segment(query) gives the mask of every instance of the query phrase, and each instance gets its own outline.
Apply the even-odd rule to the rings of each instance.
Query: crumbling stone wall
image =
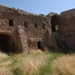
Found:
[[[68,11],[63,12],[59,15],[55,13],[52,13],[51,11],[51,13],[47,15],[49,17],[51,24],[52,33],[54,37],[54,38],[56,41],[56,43],[60,50],[61,49],[66,50],[64,51],[71,49],[69,50],[75,49],[75,35],[74,37],[75,33],[74,31],[75,31],[74,25],[75,27],[75,20],[74,22],[75,16],[75,9],[73,9]]]
[[[0,45],[0,49],[4,49],[3,51],[12,52],[14,53],[19,52],[17,53],[25,51],[27,53],[30,47],[31,48],[48,49],[75,49],[75,35],[74,37],[75,33],[75,20],[74,22],[75,16],[75,9],[67,11],[61,13],[60,15],[52,12],[47,15],[41,14],[38,15],[31,13],[21,10],[13,8],[11,8],[0,5],[0,44],[1,44],[3,45]],[[6,41],[7,47],[6,49],[10,48],[9,50],[5,50],[3,47],[4,45],[6,48],[5,43],[5,42],[2,43],[1,39]]]
[[[61,27],[60,30],[62,34],[66,39],[66,41],[69,45],[71,48],[71,49],[75,49],[74,45],[75,47],[75,9],[71,9],[73,10],[67,10],[69,11],[62,12],[60,16],[61,16],[60,23],[61,26],[59,27]]]
[[[13,41],[12,45],[14,42],[15,44],[15,51],[19,52],[24,51],[24,48],[27,53],[28,51],[27,52],[28,48],[39,48],[39,46],[41,50],[41,42],[42,42],[44,37],[47,30],[48,29],[50,28],[50,23],[48,19],[45,15],[38,15],[26,12],[26,11],[21,10],[17,9],[16,11],[16,9],[3,6],[0,6],[0,33],[4,34],[5,33],[9,33],[8,35],[12,37],[12,35],[15,40],[15,42]],[[23,28],[20,28],[21,27]],[[22,31],[24,32],[21,32]]]
[[[10,49],[10,52],[13,52],[21,51],[21,45],[18,33],[18,27],[17,27],[19,23],[18,21],[19,19],[19,15],[20,15],[17,10],[3,6],[0,5],[0,35],[3,35],[1,34],[6,35],[9,37],[13,38],[14,40],[13,42],[12,40],[11,38],[10,43],[12,41],[12,43],[11,44],[14,50],[11,51],[11,47]],[[10,44],[9,45],[10,48]],[[7,43],[8,45],[8,42]],[[7,49],[7,51],[8,51],[8,50]]]
[[[37,46],[38,42],[42,42],[43,40],[43,38],[48,28],[50,28],[50,24],[48,18],[45,16],[38,15],[32,14],[27,14],[27,13],[20,10],[19,9],[19,13],[21,13],[22,17],[20,18],[21,20],[20,25],[23,25],[24,27],[25,32],[27,36],[27,40],[29,48],[38,48],[38,44]]]

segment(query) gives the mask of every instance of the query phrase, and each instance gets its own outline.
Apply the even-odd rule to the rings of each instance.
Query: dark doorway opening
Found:
[[[13,26],[13,20],[9,20],[9,26]]]
[[[56,32],[56,25],[58,25],[58,20],[57,15],[54,15],[51,19],[51,26],[52,32]]]
[[[41,49],[41,42],[40,40],[37,44],[38,49]]]
[[[0,51],[2,52],[9,53],[13,53],[15,50],[15,41],[8,35],[4,34],[0,34]]]
[[[24,22],[24,27],[27,28],[27,24],[28,23]]]

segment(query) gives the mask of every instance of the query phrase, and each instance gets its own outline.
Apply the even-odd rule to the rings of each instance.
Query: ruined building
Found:
[[[75,48],[75,9],[70,10],[60,13],[62,14],[57,14],[52,12],[47,15],[43,15],[43,14],[38,15],[26,12],[26,11],[21,10],[13,8],[11,8],[0,5],[0,51],[6,52],[10,52],[15,53],[24,52],[28,53],[29,49],[29,48],[40,49],[44,50],[47,49],[52,50],[50,49],[55,50],[70,50],[68,49],[74,50]]]

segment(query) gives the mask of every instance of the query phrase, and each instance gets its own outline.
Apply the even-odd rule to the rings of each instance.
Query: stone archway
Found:
[[[51,22],[51,26],[52,32],[56,32],[58,29],[59,25],[58,21],[58,17],[59,16],[55,15],[53,17],[52,15]]]
[[[3,52],[7,53],[11,53],[15,52],[15,49],[16,45],[15,40],[12,35],[6,34],[0,34],[0,51]]]

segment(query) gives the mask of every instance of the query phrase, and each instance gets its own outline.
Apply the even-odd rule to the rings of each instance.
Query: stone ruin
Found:
[[[29,52],[29,48],[36,49],[40,49],[44,51],[44,50],[63,51],[74,50],[75,48],[75,9],[70,10],[62,12],[61,13],[61,14],[54,13],[52,12],[47,15],[41,14],[38,15],[31,13],[21,10],[0,5],[0,51],[2,51],[8,53],[18,53],[23,52],[27,53]]]

